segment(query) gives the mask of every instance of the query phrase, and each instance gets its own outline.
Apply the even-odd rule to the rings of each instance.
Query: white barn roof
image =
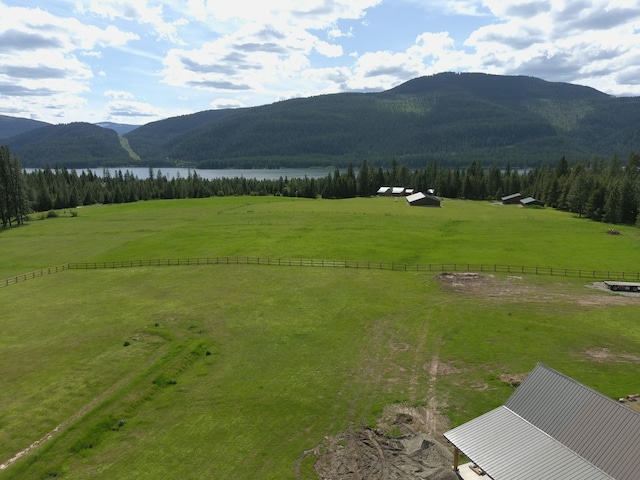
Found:
[[[528,377],[504,405],[445,433],[447,439],[495,480],[613,480],[637,480],[640,475],[640,414],[539,363]]]
[[[502,201],[506,201],[514,199],[518,199],[521,198],[521,194],[519,193],[516,193],[505,196],[504,195],[501,199]]]
[[[406,197],[406,201],[409,203],[416,202],[414,201],[420,200],[426,197],[426,195],[424,193],[420,192],[416,192]]]
[[[427,194],[422,193],[424,192],[416,192],[416,193],[406,196],[406,201],[409,205],[428,206],[440,206],[440,199],[439,199],[433,195]]]

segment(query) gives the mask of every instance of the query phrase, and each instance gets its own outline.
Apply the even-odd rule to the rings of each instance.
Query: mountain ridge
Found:
[[[422,166],[433,159],[449,165],[464,165],[474,160],[497,164],[528,165],[554,161],[564,155],[571,160],[585,160],[594,155],[608,156],[640,150],[640,97],[612,97],[590,87],[542,80],[534,77],[445,72],[437,75],[415,78],[383,92],[363,93],[350,92],[298,98],[242,109],[206,110],[145,124],[123,134],[133,151],[141,158],[137,161],[128,156],[128,164],[159,166],[190,164],[203,168],[261,168],[277,166],[344,166],[366,160],[376,164],[389,164],[393,160],[413,166]],[[117,135],[103,141],[110,145],[108,155],[96,156],[94,150],[85,146],[75,150],[87,152],[87,164],[121,162],[124,158],[116,152]],[[24,141],[25,136],[4,139],[24,162],[43,163]],[[30,141],[47,149],[43,130]],[[87,143],[86,131],[77,141]],[[83,161],[76,154],[72,163],[79,164]]]

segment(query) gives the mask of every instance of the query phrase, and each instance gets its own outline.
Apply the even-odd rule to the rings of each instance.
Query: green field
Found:
[[[0,473],[0,478],[208,478],[259,479],[313,478],[313,458],[302,453],[348,427],[375,426],[385,406],[396,403],[436,409],[453,427],[502,403],[514,390],[499,377],[528,372],[540,361],[613,398],[640,392],[640,326],[637,313],[640,300],[588,288],[592,279],[555,276],[486,274],[463,285],[439,280],[436,272],[345,268],[250,265],[194,265],[63,271],[0,288],[3,311],[0,321],[0,464],[59,426],[57,433]],[[640,272],[640,230],[617,227],[622,235],[607,235],[608,226],[549,209],[528,209],[446,199],[440,209],[412,208],[388,198],[331,201],[265,197],[233,197],[88,207],[77,210],[78,215],[31,221],[27,226],[0,231],[0,279],[64,263],[224,257],[303,258],[408,264],[482,264],[519,265],[605,271]]]

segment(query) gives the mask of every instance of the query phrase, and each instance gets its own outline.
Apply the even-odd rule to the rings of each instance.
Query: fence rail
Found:
[[[393,262],[378,262],[351,260],[334,260],[260,257],[228,257],[221,257],[134,260],[125,261],[70,263],[54,267],[50,267],[0,280],[0,288],[46,275],[68,270],[107,269],[161,266],[214,265],[259,265],[282,266],[315,267],[346,268],[423,272],[464,272],[497,273],[531,275],[542,275],[583,278],[598,280],[640,281],[640,273],[622,272],[535,266],[520,266],[493,264],[450,263],[446,264],[409,264]]]
[[[49,267],[38,270],[31,272],[0,280],[0,287],[4,287],[35,278],[54,273],[56,273],[67,270],[70,268],[69,264],[65,264],[59,266]]]

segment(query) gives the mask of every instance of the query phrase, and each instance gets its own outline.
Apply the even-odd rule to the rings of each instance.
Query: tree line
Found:
[[[364,159],[357,170],[350,164],[345,172],[337,168],[323,178],[299,178],[259,179],[242,177],[205,179],[194,171],[183,177],[167,178],[161,171],[150,168],[148,178],[138,178],[128,171],[112,173],[105,168],[100,176],[90,170],[79,172],[73,169],[48,167],[28,173],[23,171],[17,158],[10,153],[8,147],[2,147],[0,159],[0,210],[3,226],[22,223],[28,212],[43,212],[85,205],[134,202],[144,200],[192,198],[241,195],[270,195],[295,197],[336,199],[375,195],[380,186],[402,186],[425,192],[431,188],[440,197],[476,200],[496,200],[513,193],[534,197],[549,207],[571,212],[596,221],[619,224],[640,224],[638,213],[640,201],[640,155],[633,151],[624,163],[616,154],[607,160],[597,156],[584,163],[578,162],[571,164],[563,156],[554,164],[540,166],[524,171],[507,164],[503,169],[493,164],[487,167],[474,160],[465,168],[447,168],[438,162],[430,162],[422,169],[412,169],[394,160],[388,168],[371,165]]]

